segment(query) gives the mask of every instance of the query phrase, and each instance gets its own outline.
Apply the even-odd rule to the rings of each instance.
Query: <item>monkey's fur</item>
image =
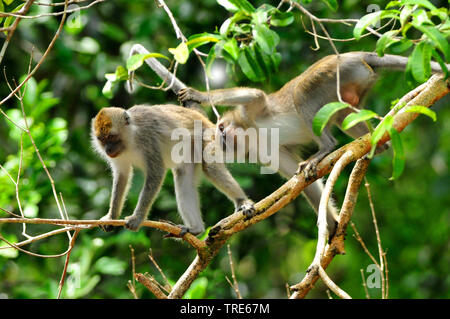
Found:
[[[102,220],[109,220],[119,218],[129,187],[134,166],[140,169],[145,173],[145,179],[136,208],[131,216],[126,217],[126,228],[136,231],[145,219],[152,204],[161,187],[167,169],[172,169],[174,180],[178,209],[184,223],[180,237],[189,232],[195,235],[204,231],[204,226],[201,215],[197,187],[199,176],[199,171],[203,170],[204,175],[235,204],[236,211],[242,210],[244,214],[250,215],[254,212],[253,203],[246,195],[231,175],[223,163],[175,163],[171,160],[171,150],[176,141],[171,141],[171,134],[174,129],[185,128],[193,133],[194,121],[201,121],[203,130],[214,128],[214,124],[200,113],[194,110],[174,105],[138,105],[127,110],[115,107],[103,108],[92,121],[91,137],[93,145],[100,155],[110,164],[113,175],[112,193],[109,210]],[[202,138],[202,152],[207,143],[213,143]],[[104,227],[106,231],[112,227]]]
[[[331,55],[326,57],[315,63],[304,72],[287,83],[279,90],[270,94],[258,89],[241,87],[207,92],[200,92],[191,88],[182,89],[178,94],[181,102],[195,101],[204,105],[211,103],[221,105],[238,106],[223,115],[217,123],[217,134],[222,137],[224,146],[231,140],[236,141],[236,129],[259,128],[278,128],[280,141],[280,164],[279,173],[288,178],[304,170],[307,179],[313,177],[316,172],[316,164],[335,148],[336,142],[330,131],[331,125],[341,126],[343,120],[352,110],[348,108],[340,111],[335,115],[324,129],[320,137],[315,135],[312,130],[312,122],[315,115],[320,108],[328,103],[338,101],[337,88],[337,65],[339,64],[339,73],[340,93],[342,100],[355,107],[360,107],[362,101],[375,82],[377,75],[375,71],[379,68],[402,69],[406,67],[408,59],[400,56],[388,55],[381,57],[374,53],[362,52],[348,52],[339,56]],[[306,188],[303,193],[317,212],[323,187],[322,181],[318,180]],[[369,131],[364,121],[343,132],[355,138],[359,137]],[[336,210],[331,203],[328,207],[328,229],[331,236],[335,232]],[[316,143],[320,149],[306,161],[300,149],[312,142]],[[433,61],[431,67],[433,72],[441,72],[440,66]]]

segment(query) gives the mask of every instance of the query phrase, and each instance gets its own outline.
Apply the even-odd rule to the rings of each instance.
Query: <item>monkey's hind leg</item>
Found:
[[[223,163],[203,163],[203,170],[206,176],[213,184],[213,185],[229,198],[234,203],[235,207],[235,212],[242,211],[244,215],[248,218],[252,217],[255,212],[254,205],[253,201],[249,199],[238,183],[236,181]]]
[[[199,198],[197,190],[198,174],[198,166],[193,163],[186,163],[172,170],[173,172],[178,210],[182,218],[184,225],[180,226],[181,230],[180,237],[184,236],[188,232],[194,235],[202,233],[205,229],[201,215]]]
[[[306,180],[308,180],[316,177],[317,173],[317,164],[326,156],[333,151],[336,145],[336,141],[332,135],[328,127],[325,127],[320,138],[318,142],[319,148],[318,152],[313,155],[307,160],[300,163],[296,172],[297,175],[304,171]]]

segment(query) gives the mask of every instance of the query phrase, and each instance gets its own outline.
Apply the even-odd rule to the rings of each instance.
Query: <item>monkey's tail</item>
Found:
[[[379,56],[375,53],[371,53],[367,52],[364,56],[364,61],[374,68],[384,68],[400,70],[404,70],[408,62],[408,58],[403,56],[393,55],[387,54],[382,57]],[[437,73],[442,73],[441,66],[437,62],[431,61],[431,68],[432,72]],[[450,70],[450,65],[446,64],[446,68]]]

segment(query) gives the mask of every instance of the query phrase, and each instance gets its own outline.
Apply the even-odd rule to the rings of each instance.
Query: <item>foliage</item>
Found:
[[[321,57],[333,52],[327,41],[319,39],[320,51],[312,51],[313,38],[303,31],[299,13],[286,12],[286,6],[276,10],[277,1],[209,0],[194,3],[190,1],[166,1],[187,39],[185,45],[180,44],[164,11],[151,2],[118,0],[103,2],[71,16],[55,46],[39,72],[28,83],[23,102],[31,133],[64,201],[71,219],[97,219],[105,214],[109,201],[111,178],[108,169],[88,145],[90,120],[101,107],[112,105],[127,107],[140,103],[154,104],[177,103],[174,95],[168,92],[139,88],[134,96],[128,95],[119,83],[127,79],[129,70],[136,70],[144,83],[160,82],[159,78],[142,65],[145,55],[127,60],[131,44],[141,43],[167,66],[166,58],[180,63],[177,76],[186,83],[204,90],[203,73],[197,59],[192,58],[194,49],[205,50],[209,75],[214,78],[214,68],[227,68],[226,84],[211,82],[212,87],[253,86],[273,92]],[[368,175],[389,267],[390,298],[450,298],[449,262],[450,204],[449,197],[450,113],[447,99],[435,105],[436,122],[420,119],[404,132],[395,147],[393,180],[389,180],[392,164],[388,154],[374,157]],[[448,47],[449,25],[447,1],[404,1],[385,2],[385,10],[362,20],[355,28],[339,24],[327,25],[333,38],[361,37],[359,41],[335,42],[339,52],[362,50],[401,54],[411,57],[406,77],[400,72],[384,72],[366,102],[368,111],[346,119],[349,127],[360,121],[371,121],[389,111],[389,105],[429,76],[428,61],[449,62]],[[131,276],[130,244],[134,247],[136,255],[136,271],[152,273],[162,281],[147,257],[149,247],[172,283],[179,277],[193,258],[194,252],[178,242],[162,238],[162,233],[147,229],[134,233],[121,229],[109,234],[96,229],[80,233],[72,255],[63,297],[76,298],[132,298],[126,286]],[[237,279],[244,297],[286,297],[285,283],[293,284],[301,279],[314,254],[317,232],[315,215],[303,198],[299,198],[279,213],[233,238],[231,244]],[[19,172],[21,144],[23,149],[20,195],[23,213],[28,217],[59,218],[49,182],[30,140],[2,116],[0,122],[0,163],[15,180]],[[65,258],[42,259],[9,250],[0,250],[0,297],[19,298],[55,298]],[[8,78],[20,79],[28,71],[30,43],[35,45],[34,58],[46,48],[50,36],[57,28],[58,17],[46,17],[21,21],[2,62]],[[364,298],[360,269],[368,276],[367,267],[372,263],[348,230],[346,255],[336,259],[328,273],[351,296]],[[225,279],[230,273],[227,253],[224,249],[187,293],[186,298],[231,298],[234,293]],[[253,200],[263,199],[285,181],[277,175],[260,175],[257,165],[233,164],[229,169]],[[326,18],[367,17],[368,1],[344,0],[328,1],[301,1],[316,16]],[[233,211],[232,204],[208,182],[200,185],[205,222],[210,226]],[[166,219],[179,223],[170,172],[150,214],[151,219]],[[353,219],[370,250],[375,253],[377,249],[366,192],[361,189]],[[0,207],[19,213],[14,184],[2,169],[0,175]],[[57,254],[67,249],[67,238],[62,235],[24,247],[40,254]],[[384,17],[398,21],[394,29],[384,32],[380,39],[364,36],[364,29]],[[142,176],[138,171],[123,213],[128,216],[137,202]],[[0,107],[13,121],[23,124],[23,116],[20,104],[11,100]],[[22,227],[17,225],[0,225],[0,232],[10,241],[23,240]],[[0,11],[11,12],[24,2],[2,0]],[[346,180],[340,179],[336,188],[337,202],[342,200]],[[50,226],[34,225],[26,228],[30,234],[51,230]],[[323,285],[319,284],[309,297],[326,298]],[[145,288],[137,284],[138,295],[143,298],[153,297]],[[32,6],[29,15],[43,14],[43,7]],[[0,19],[0,27],[11,25],[15,18]],[[1,81],[0,96],[6,96],[10,89]],[[337,131],[336,135],[341,145],[350,139]],[[376,133],[393,132],[387,122]],[[379,297],[379,289],[371,288],[371,297]],[[418,105],[408,111],[425,113]],[[0,210],[1,218],[8,215]]]

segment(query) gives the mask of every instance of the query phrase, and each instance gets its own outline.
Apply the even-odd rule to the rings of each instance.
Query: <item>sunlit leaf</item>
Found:
[[[173,54],[176,61],[181,64],[185,64],[189,56],[189,50],[187,45],[185,44],[187,43],[182,42],[175,48],[169,48],[169,52]]]
[[[425,115],[429,117],[434,121],[438,120],[437,119],[436,113],[432,110],[424,106],[414,105],[413,106],[409,106],[404,108],[403,110],[404,112],[408,112],[419,113]]]
[[[332,116],[337,112],[350,106],[346,103],[338,102],[332,102],[325,105],[318,111],[314,117],[313,122],[313,131],[315,135],[320,136],[323,130]]]
[[[377,116],[378,115],[374,112],[369,110],[362,109],[359,113],[352,113],[347,116],[342,123],[342,130],[346,130],[361,122],[366,121]]]

